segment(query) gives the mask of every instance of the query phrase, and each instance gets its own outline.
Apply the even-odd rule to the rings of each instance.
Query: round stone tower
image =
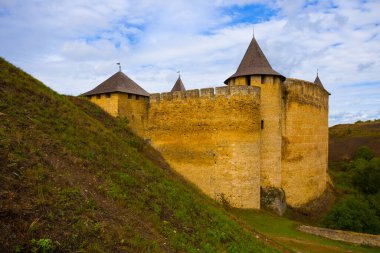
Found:
[[[237,85],[257,86],[261,88],[261,140],[260,163],[261,173],[260,177],[262,187],[272,187],[281,188],[281,155],[282,133],[282,112],[283,82],[286,78],[271,68],[271,66],[256,40],[254,36],[236,72],[225,81],[224,83],[230,86]]]

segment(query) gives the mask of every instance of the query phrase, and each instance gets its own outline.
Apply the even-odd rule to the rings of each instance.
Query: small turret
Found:
[[[315,81],[314,79],[314,84],[318,85],[318,86],[328,93],[330,95],[331,95],[324,87],[319,77],[318,72],[317,70],[317,75]]]
[[[171,91],[171,92],[178,91],[186,91],[186,89],[181,79],[180,74]]]

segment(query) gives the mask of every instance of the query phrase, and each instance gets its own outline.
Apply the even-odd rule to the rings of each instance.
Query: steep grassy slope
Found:
[[[140,140],[125,130],[126,122],[108,117],[98,108],[83,100],[62,96],[54,92],[35,79],[0,58],[0,241],[0,252],[41,250],[54,250],[60,252],[74,251],[109,252],[272,252],[276,251],[257,239],[229,218],[214,202],[198,192],[168,171],[158,167],[144,156],[141,152],[155,157],[154,151],[148,147]],[[155,164],[165,163],[156,157]]]
[[[374,151],[376,156],[380,156],[380,121],[373,121],[371,122],[360,122],[353,124],[342,124],[330,127],[329,132],[329,162],[333,162],[343,160],[349,160],[353,159],[355,154],[357,150],[360,146],[367,146]]]

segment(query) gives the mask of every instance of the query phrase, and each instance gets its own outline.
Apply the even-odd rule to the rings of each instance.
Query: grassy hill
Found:
[[[377,121],[359,122],[352,124],[342,124],[330,127],[329,132],[329,161],[332,162],[344,160],[349,160],[353,159],[357,150],[361,146],[367,146],[373,150],[376,156],[380,156],[380,120],[375,120]]]
[[[0,252],[12,252],[33,251],[80,252],[84,251],[97,252],[278,252],[269,244],[256,238],[249,229],[245,229],[230,219],[229,215],[212,200],[200,193],[176,175],[165,168],[165,163],[154,150],[127,130],[125,121],[110,117],[97,107],[82,99],[62,96],[49,89],[37,80],[0,58],[0,247]],[[147,157],[155,157],[152,162]]]

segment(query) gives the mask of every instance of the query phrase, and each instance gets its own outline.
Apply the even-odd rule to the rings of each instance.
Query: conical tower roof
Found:
[[[320,87],[330,95],[331,95],[324,87],[319,77],[318,73],[317,72],[317,76],[314,82],[314,84],[318,85]]]
[[[171,92],[178,91],[186,91],[185,87],[182,81],[180,76],[179,76],[172,89]]]
[[[104,93],[119,92],[133,94],[144,96],[149,96],[149,93],[147,92],[131,79],[126,75],[123,72],[119,71],[93,89],[81,95],[87,96],[90,95],[102,94]]]
[[[314,83],[323,88],[324,88],[324,87],[317,73],[317,76],[314,82]]]
[[[228,84],[228,81],[232,78],[243,76],[258,75],[265,75],[280,76],[283,80],[285,77],[280,74],[274,70],[273,70],[271,66],[256,40],[254,36],[236,72],[223,83]]]

